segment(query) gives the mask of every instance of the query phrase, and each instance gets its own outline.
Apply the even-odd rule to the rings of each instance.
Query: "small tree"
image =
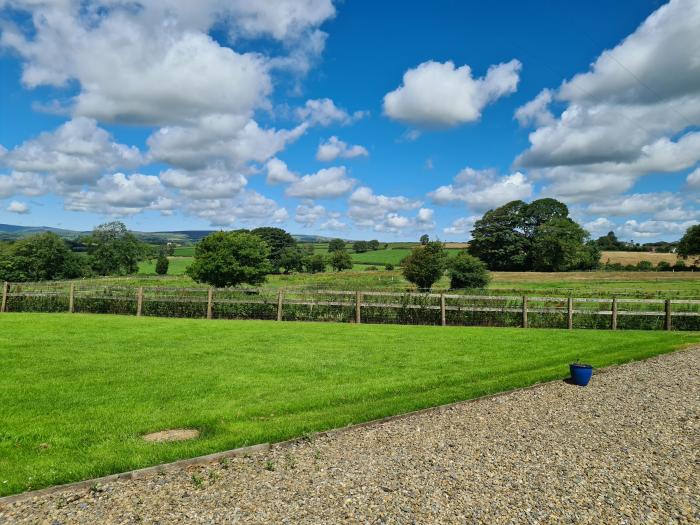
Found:
[[[331,253],[338,251],[344,251],[345,249],[345,241],[339,238],[335,238],[330,241],[328,245],[328,252]]]
[[[405,258],[403,262],[403,274],[406,279],[417,286],[421,290],[429,290],[434,283],[440,279],[443,274],[445,269],[447,256],[442,243],[438,241],[433,241],[423,246],[418,246],[413,249],[410,255]]]
[[[419,240],[420,244],[424,246],[428,244],[430,240],[428,235],[426,234],[422,234]]]
[[[284,273],[288,274],[293,271],[300,271],[303,269],[304,257],[302,251],[296,247],[289,247],[284,249],[281,253],[279,261],[279,266],[284,269]]]
[[[157,259],[156,263],[155,270],[158,275],[166,275],[168,271],[169,265],[169,261],[165,253],[161,251]]]
[[[136,273],[138,269],[138,262],[147,257],[149,252],[146,245],[138,240],[126,227],[122,222],[117,221],[98,225],[84,241],[87,247],[90,264],[95,273],[99,275],[126,275]]]
[[[265,241],[256,235],[245,232],[227,232],[219,231],[205,237],[197,244],[193,263],[189,266],[186,272],[193,280],[210,284],[217,287],[235,286],[244,283],[258,285],[265,281],[267,274],[271,272],[272,266],[269,261],[269,248]]]
[[[350,255],[344,250],[340,250],[333,252],[330,258],[330,264],[334,270],[339,271],[352,268],[352,261]]]
[[[451,281],[450,288],[454,289],[473,288],[485,288],[490,281],[490,275],[485,264],[477,258],[470,255],[465,251],[461,251],[456,257],[449,261],[448,268],[448,272]]]
[[[325,271],[327,262],[325,257],[321,254],[316,254],[309,257],[306,264],[306,268],[308,272],[313,273],[321,273]]]
[[[368,243],[368,249],[372,251],[374,251],[379,250],[380,246],[380,244],[378,240],[374,239],[375,240],[370,240]]]

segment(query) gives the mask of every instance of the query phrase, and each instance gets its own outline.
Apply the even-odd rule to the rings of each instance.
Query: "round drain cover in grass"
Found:
[[[143,439],[150,442],[168,442],[190,440],[199,437],[199,431],[195,429],[171,429],[143,435]]]

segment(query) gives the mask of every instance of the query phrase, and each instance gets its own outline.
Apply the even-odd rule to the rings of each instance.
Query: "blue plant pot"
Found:
[[[572,363],[570,366],[570,371],[572,380],[576,385],[581,386],[586,386],[589,382],[592,376],[593,366],[585,364]]]

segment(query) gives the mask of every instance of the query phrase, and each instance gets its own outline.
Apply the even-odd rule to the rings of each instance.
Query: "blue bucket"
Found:
[[[581,386],[586,386],[589,382],[592,376],[592,372],[593,368],[591,365],[575,363],[571,363],[570,366],[570,371],[572,380],[576,385]]]

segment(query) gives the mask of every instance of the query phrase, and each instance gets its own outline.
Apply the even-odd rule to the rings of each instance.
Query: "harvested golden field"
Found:
[[[446,249],[464,249],[468,248],[469,244],[470,243],[451,242],[448,242],[444,243]]]
[[[673,253],[634,252],[616,251],[603,251],[601,254],[601,263],[617,263],[625,265],[636,264],[641,261],[648,261],[655,265],[662,261],[666,261],[672,265],[676,263],[677,259],[677,255]]]

